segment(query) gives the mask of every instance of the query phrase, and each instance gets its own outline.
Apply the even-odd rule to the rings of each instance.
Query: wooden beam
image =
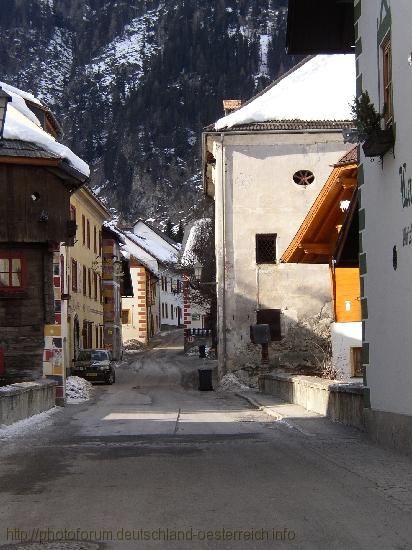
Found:
[[[343,189],[352,189],[356,187],[357,182],[356,178],[347,178],[341,177],[343,178],[339,178],[339,182],[341,185]]]
[[[60,159],[46,159],[42,158],[22,157],[4,156],[0,156],[0,164],[7,164],[24,165],[43,166],[54,167],[58,167],[61,161]]]
[[[298,245],[300,249],[303,249],[305,254],[314,254],[327,256],[332,254],[332,249],[329,243],[302,243]]]

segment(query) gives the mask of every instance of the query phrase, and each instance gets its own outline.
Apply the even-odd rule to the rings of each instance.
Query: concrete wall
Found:
[[[364,412],[364,387],[357,385],[341,384],[334,381],[306,376],[295,376],[287,374],[274,374],[259,376],[259,387],[261,392],[279,397],[287,402],[296,404],[331,419],[331,420],[363,430],[365,425]]]
[[[369,94],[378,111],[383,112],[382,74],[379,44],[387,31],[391,32],[394,117],[396,128],[395,150],[386,153],[381,163],[377,157],[374,162],[361,156],[360,179],[360,223],[362,251],[360,257],[363,295],[364,343],[363,361],[366,367],[366,380],[370,390],[371,407],[381,419],[387,413],[387,426],[391,426],[399,414],[399,425],[405,426],[404,415],[412,415],[412,372],[411,361],[412,353],[411,322],[412,286],[411,282],[412,264],[412,204],[411,197],[412,159],[411,137],[412,105],[410,98],[412,83],[412,69],[408,63],[411,48],[410,33],[410,22],[412,18],[412,3],[408,0],[385,1],[379,0],[357,1],[356,12],[361,14],[358,25],[362,48],[358,48],[359,73],[358,82]],[[397,254],[397,268],[393,264],[394,246]]]
[[[8,386],[0,387],[0,425],[9,425],[13,423],[50,409],[55,406],[56,397],[55,392],[56,382],[45,380],[40,380],[36,382],[26,382],[13,384]]]
[[[352,369],[352,353],[351,348],[355,347],[360,348],[362,345],[362,322],[352,322],[350,323],[333,323],[331,327],[332,353],[332,361],[333,365],[341,377],[346,378],[353,376]]]
[[[208,149],[212,149],[216,164],[212,171],[216,208],[216,239],[219,345],[219,359],[221,371],[239,368],[252,361],[259,362],[259,351],[246,349],[250,342],[249,327],[256,322],[256,311],[260,309],[281,309],[285,317],[283,325],[288,328],[291,321],[317,315],[326,303],[330,302],[330,284],[328,267],[323,265],[256,264],[255,235],[261,233],[277,233],[277,258],[281,256],[295,234],[330,173],[330,165],[336,162],[349,148],[343,144],[341,133],[322,133],[282,134],[224,134],[222,145],[220,137],[209,137]],[[300,169],[310,169],[315,175],[315,182],[305,189],[293,182],[293,174]]]

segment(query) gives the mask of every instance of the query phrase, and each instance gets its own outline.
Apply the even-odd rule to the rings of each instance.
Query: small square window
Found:
[[[271,264],[276,263],[276,244],[277,234],[257,234],[256,237],[256,264],[263,264],[267,263]]]

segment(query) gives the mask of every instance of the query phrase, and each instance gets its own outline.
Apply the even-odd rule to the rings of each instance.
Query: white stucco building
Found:
[[[412,450],[412,344],[410,324],[412,297],[412,154],[411,141],[412,105],[411,100],[412,84],[411,33],[412,3],[408,0],[357,0],[355,4],[355,26],[358,64],[357,93],[367,91],[377,111],[383,114],[381,129],[394,129],[395,145],[382,155],[382,160],[366,158],[361,146],[361,162],[359,170],[359,190],[361,198],[359,211],[361,252],[360,256],[363,323],[363,361],[366,374],[366,383],[370,390],[369,430],[374,437],[392,446]]]
[[[260,347],[250,344],[250,324],[263,323],[271,324],[271,339],[277,342],[277,356],[271,359],[297,365],[311,360],[303,350],[282,350],[282,342],[290,327],[305,318],[315,318],[330,301],[330,285],[327,265],[282,265],[279,260],[329,175],[331,167],[351,146],[343,144],[342,129],[350,126],[349,104],[355,93],[355,63],[353,54],[336,56],[319,56],[306,60],[242,107],[206,130],[203,136],[204,186],[206,193],[215,199],[219,351],[220,372],[237,369],[251,362],[259,362]]]
[[[133,232],[139,239],[140,245],[152,255],[158,261],[159,277],[159,317],[161,326],[171,326],[178,327],[183,325],[183,287],[181,278],[177,272],[173,270],[173,264],[177,263],[179,251],[179,245],[158,230],[149,223],[139,219],[133,224]]]

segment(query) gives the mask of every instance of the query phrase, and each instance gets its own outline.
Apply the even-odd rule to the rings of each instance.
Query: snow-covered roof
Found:
[[[184,248],[181,259],[182,266],[192,266],[197,263],[198,259],[194,251],[195,248],[202,231],[207,230],[211,222],[211,218],[203,218],[195,221],[190,229]]]
[[[171,245],[160,233],[154,230],[144,222],[141,219],[134,227],[134,232],[130,234],[134,236],[145,250],[156,258],[160,263],[176,263],[178,259],[178,250],[177,245],[175,246]],[[129,231],[125,233],[129,235]]]
[[[34,144],[52,153],[69,164],[75,170],[86,177],[90,177],[90,169],[87,163],[82,160],[67,147],[60,143],[51,135],[44,131],[39,120],[26,104],[26,100],[44,107],[42,103],[31,94],[24,92],[6,84],[0,82],[0,87],[11,96],[11,100],[8,105],[7,110],[3,134],[4,139],[17,140]]]
[[[281,120],[302,120],[306,121],[321,120],[334,120],[347,121],[353,119],[350,106],[356,94],[356,77],[355,58],[354,54],[336,54],[332,55],[320,55],[306,59],[276,81],[257,96],[245,104],[239,109],[217,121],[215,125],[215,130],[221,130],[242,124]]]
[[[139,239],[132,233],[128,231],[118,232],[123,236],[124,244],[120,245],[122,257],[126,259],[130,259],[132,257],[139,261],[143,265],[152,273],[157,276],[159,272],[158,263],[157,259],[152,255],[147,252],[139,243]]]

